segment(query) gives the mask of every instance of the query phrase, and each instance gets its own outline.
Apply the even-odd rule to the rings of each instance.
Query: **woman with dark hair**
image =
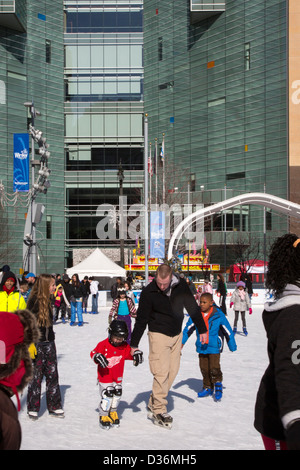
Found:
[[[226,300],[227,294],[227,290],[223,275],[219,273],[217,275],[218,282],[216,292],[220,294],[220,296],[219,305],[224,314],[227,315]]]
[[[41,385],[44,375],[46,380],[46,391],[47,407],[50,415],[58,417],[64,417],[64,413],[62,409],[62,404],[58,377],[57,360],[55,341],[55,337],[53,329],[53,312],[51,306],[51,295],[55,292],[56,286],[54,278],[48,274],[41,274],[36,280],[34,284],[28,300],[27,307],[35,316],[40,333],[39,341],[36,344],[32,343],[29,350],[34,363],[34,371],[33,378],[28,388],[27,401],[28,416],[33,419],[37,419],[40,406]]]
[[[72,275],[71,286],[71,295],[70,299],[71,307],[71,319],[70,326],[71,326],[75,325],[76,313],[77,313],[78,322],[78,326],[83,326],[82,304],[84,293],[85,295],[84,289],[79,279],[79,278],[78,274],[74,274]]]
[[[267,333],[269,364],[262,378],[257,395],[255,410],[255,417],[254,426],[261,434],[266,450],[286,449],[291,450],[300,450],[300,361],[299,357],[300,335],[300,238],[294,234],[287,234],[278,238],[274,243],[271,249],[266,280],[266,287],[273,296],[272,302],[268,302],[264,305],[263,322]]]

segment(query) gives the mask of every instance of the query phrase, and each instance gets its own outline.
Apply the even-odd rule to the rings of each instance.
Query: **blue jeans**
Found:
[[[93,294],[92,296],[92,313],[98,313],[98,294],[97,292],[96,296],[95,298]]]
[[[83,322],[82,311],[82,301],[77,300],[73,302],[71,302],[71,322],[75,322],[76,316],[76,310],[77,312],[78,322]]]

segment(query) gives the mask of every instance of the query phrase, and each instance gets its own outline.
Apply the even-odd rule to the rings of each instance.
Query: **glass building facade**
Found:
[[[63,267],[65,230],[64,225],[64,126],[63,108],[64,98],[63,73],[64,60],[63,51],[63,4],[61,0],[46,1],[42,0],[14,0],[0,3],[0,152],[1,196],[0,267],[7,263],[18,276],[23,266],[23,257],[25,218],[28,211],[28,193],[18,193],[13,191],[13,159],[14,153],[13,138],[15,133],[27,133],[31,117],[23,103],[33,101],[36,108],[41,114],[35,118],[35,127],[41,130],[50,147],[49,167],[52,171],[50,178],[51,185],[46,194],[39,193],[35,202],[44,204],[45,208],[41,222],[36,227],[37,255],[37,272],[60,272]],[[35,147],[34,159],[39,160],[39,156]],[[35,179],[39,167],[35,167]],[[29,154],[33,156],[32,147]],[[30,178],[30,189],[33,182]]]
[[[149,0],[144,4],[144,35],[145,111],[149,116],[149,139],[161,141],[164,133],[165,171],[172,171],[171,187],[190,188],[193,203],[211,204],[241,193],[250,192],[264,192],[289,199],[288,174],[288,128],[287,115],[288,105],[287,82],[287,2],[283,0],[264,2],[257,0],[228,0],[221,2],[166,0],[157,1]],[[206,221],[206,239],[215,263],[220,257],[219,247],[224,245],[224,229],[228,232],[226,242],[229,247],[236,242],[237,233],[262,239],[265,226],[268,239],[272,239],[288,229],[287,218],[267,210],[265,218],[263,209],[254,206],[233,208],[224,214]],[[215,11],[218,4],[220,11]]]
[[[124,1],[64,1],[65,24],[64,42],[65,46],[65,149],[66,169],[65,173],[66,189],[66,252],[68,259],[68,265],[72,265],[72,249],[100,246],[114,248],[118,248],[118,229],[115,239],[98,238],[96,230],[99,219],[97,209],[103,204],[111,204],[118,207],[120,192],[119,170],[123,170],[124,180],[122,190],[129,206],[140,201],[143,178],[143,2],[134,0]],[[131,246],[133,240],[125,240],[125,246]]]
[[[143,202],[144,170],[144,112],[148,117],[148,133],[152,156],[157,143],[158,154],[164,144],[165,193],[168,203],[211,205],[229,197],[248,192],[266,192],[299,203],[298,178],[300,166],[298,116],[299,61],[298,48],[298,0],[274,0],[268,3],[257,0],[191,0],[187,2],[163,0],[142,2],[137,0],[61,0],[45,1],[8,0],[0,4],[0,154],[2,221],[0,264],[10,264],[16,272],[22,265],[22,257],[27,195],[13,193],[13,134],[27,132],[30,118],[24,102],[32,101],[41,114],[34,123],[45,135],[50,146],[51,186],[46,194],[39,194],[37,201],[45,205],[44,217],[37,228],[41,271],[58,272],[73,264],[73,250],[100,247],[118,250],[114,260],[120,260],[120,239],[117,227],[114,238],[98,237],[96,228],[101,218],[99,210],[105,203],[118,208],[120,193],[127,197],[127,205]],[[262,240],[265,231],[268,242],[289,228],[289,219],[273,211],[254,206],[242,206],[205,220],[205,234],[213,262],[222,263],[224,242],[227,246],[228,266],[232,248],[240,236]],[[162,192],[162,166],[156,169],[158,193]],[[125,248],[133,248],[136,242],[125,235]],[[149,191],[153,204],[155,196],[154,177]]]

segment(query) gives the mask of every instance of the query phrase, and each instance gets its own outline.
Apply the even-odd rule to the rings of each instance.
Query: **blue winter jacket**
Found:
[[[185,344],[188,339],[195,330],[197,335],[196,344],[196,351],[200,354],[217,354],[222,352],[224,344],[224,337],[231,352],[236,351],[237,347],[232,329],[224,313],[217,307],[213,305],[213,311],[208,320],[209,328],[209,339],[208,344],[201,344],[199,334],[190,316],[183,331],[183,335],[182,344]]]

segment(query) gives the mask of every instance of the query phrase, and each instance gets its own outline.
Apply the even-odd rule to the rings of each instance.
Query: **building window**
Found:
[[[86,170],[117,170],[121,161],[124,170],[142,170],[144,161],[143,150],[144,149],[132,147],[121,148],[113,147],[106,147],[86,149],[74,148],[67,149],[66,155],[67,157],[67,171]]]
[[[266,210],[266,230],[268,231],[272,231],[272,214],[270,210]]]
[[[250,70],[250,43],[246,43],[245,46],[244,51],[245,65],[245,69],[246,71]]]
[[[52,237],[52,217],[51,215],[47,215],[46,222],[46,237],[47,239],[51,239]]]
[[[245,172],[238,172],[236,173],[227,174],[226,176],[226,180],[229,181],[229,180],[244,179],[245,177]]]
[[[66,11],[66,33],[95,33],[102,32],[106,33],[117,32],[143,32],[143,12],[141,7],[139,10],[131,11],[120,11],[111,9],[111,11],[97,11],[93,10],[89,12],[79,12],[81,11],[74,12]]]
[[[46,48],[46,63],[51,63],[51,41],[47,39],[46,40],[46,44],[45,42]]]

